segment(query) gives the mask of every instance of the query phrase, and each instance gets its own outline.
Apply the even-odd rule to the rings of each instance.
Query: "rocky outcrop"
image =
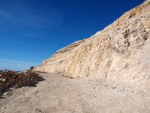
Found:
[[[75,42],[59,50],[51,57],[43,61],[40,66],[34,67],[33,71],[56,72],[60,73],[63,75],[69,77],[79,77],[98,76],[104,78],[108,80],[122,80],[125,82],[138,83],[142,86],[149,85],[150,75],[150,0],[147,0],[138,6],[125,13],[113,23],[105,28],[104,30],[98,32],[92,36],[88,38]]]

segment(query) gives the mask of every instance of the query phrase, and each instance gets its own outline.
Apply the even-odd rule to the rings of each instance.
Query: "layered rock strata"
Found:
[[[119,18],[114,22],[103,30],[99,31],[91,37],[81,40],[75,42],[59,50],[53,55],[49,58],[44,60],[40,66],[34,67],[34,71],[52,72],[56,72],[60,73],[65,76],[70,77],[79,77],[79,78],[91,76],[98,76],[104,78],[108,80],[122,80],[125,82],[138,83],[142,86],[150,85],[149,83],[150,79],[150,0],[147,0],[138,6],[125,13]]]

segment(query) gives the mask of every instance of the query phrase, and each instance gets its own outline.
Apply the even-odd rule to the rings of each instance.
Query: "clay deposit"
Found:
[[[76,78],[82,78],[92,76],[98,76],[106,79],[112,81],[121,81],[125,83],[130,83],[139,87],[150,87],[150,77],[150,51],[149,53],[150,45],[150,0],[146,0],[145,2],[138,6],[125,13],[119,18],[114,22],[103,30],[98,32],[92,36],[88,38],[81,40],[75,42],[59,50],[53,55],[49,58],[44,60],[40,66],[34,67],[34,71],[51,72],[55,72],[67,77]]]

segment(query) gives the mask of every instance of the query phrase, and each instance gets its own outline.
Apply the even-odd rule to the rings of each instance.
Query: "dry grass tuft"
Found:
[[[4,72],[0,71],[0,96],[2,96],[2,94],[6,91],[10,89],[8,88],[17,88],[25,86],[36,86],[36,85],[39,81],[43,81],[44,79],[36,73],[31,71],[32,70],[29,70],[25,72],[17,72],[9,70],[5,70]]]

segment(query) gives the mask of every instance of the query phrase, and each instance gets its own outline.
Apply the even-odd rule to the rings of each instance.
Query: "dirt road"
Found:
[[[41,74],[45,79],[46,80],[41,82],[36,86],[38,87],[25,87],[13,90],[12,92],[5,93],[3,99],[0,99],[0,113],[150,113],[150,98],[146,91],[137,91],[137,89],[129,86],[123,86],[118,83],[109,82],[96,77],[81,79],[74,79],[66,78],[56,74],[52,74],[48,73],[50,74]]]

